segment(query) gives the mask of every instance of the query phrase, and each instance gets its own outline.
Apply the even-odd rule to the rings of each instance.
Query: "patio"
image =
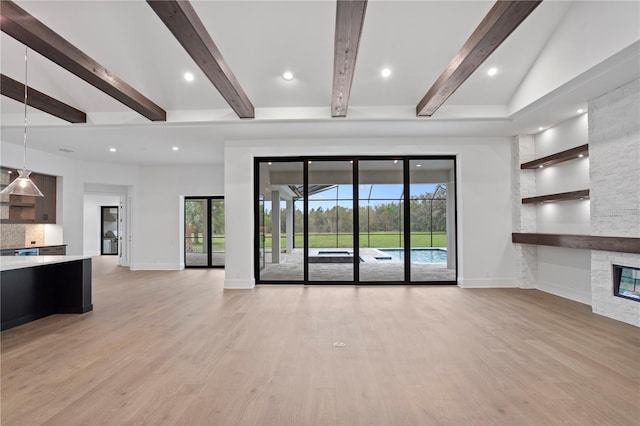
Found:
[[[396,261],[376,260],[380,253],[377,249],[363,248],[360,252],[360,282],[402,281],[404,277],[404,263]],[[280,264],[271,264],[270,253],[266,253],[266,265],[259,275],[262,281],[278,281],[303,280],[303,250],[297,247],[290,254],[280,253]],[[353,265],[349,263],[309,263],[309,280],[326,282],[339,281],[353,281]],[[446,269],[446,264],[438,263],[412,263],[411,268],[413,281],[455,281],[455,269]],[[337,249],[310,249],[310,256],[317,255],[317,251]],[[340,249],[338,250],[352,252],[352,249]]]

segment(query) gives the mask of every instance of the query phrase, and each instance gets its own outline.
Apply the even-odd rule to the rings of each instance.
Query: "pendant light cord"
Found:
[[[23,161],[24,159],[23,165],[23,169],[27,170],[26,169],[26,165],[27,149],[26,145],[27,133],[27,74],[27,58],[28,48],[29,47],[25,46],[25,67],[24,90],[24,135],[23,142],[24,152]]]

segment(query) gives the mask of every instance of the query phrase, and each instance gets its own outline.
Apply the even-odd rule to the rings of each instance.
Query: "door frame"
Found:
[[[102,256],[115,255],[119,256],[121,252],[120,247],[120,213],[120,206],[116,205],[104,206],[100,206],[101,211],[100,218],[100,255]],[[116,241],[116,253],[104,253],[104,236],[105,232],[104,227],[104,215],[105,209],[116,209],[116,228],[117,232]]]
[[[225,265],[213,264],[213,259],[211,247],[211,234],[210,236],[211,221],[212,201],[217,201],[222,200],[224,203],[224,196],[185,196],[183,203],[183,232],[186,243],[187,234],[186,203],[190,200],[206,200],[206,218],[204,218],[204,224],[207,230],[202,234],[206,234],[208,243],[207,250],[207,265],[187,265],[187,257],[186,244],[183,245],[183,260],[185,268],[215,268],[224,269]]]
[[[459,263],[458,202],[457,198],[458,190],[457,155],[341,155],[331,156],[311,155],[306,156],[254,157],[254,252],[254,277],[256,284],[293,284],[316,285],[354,285],[358,286],[395,285],[457,285],[459,274]],[[303,213],[304,220],[303,229],[304,240],[303,261],[303,279],[270,281],[260,279],[259,252],[259,229],[260,163],[289,162],[301,162],[303,167],[303,180],[304,194],[308,193],[309,184],[308,180],[309,174],[308,165],[310,161],[353,161],[353,167],[353,211],[358,212],[359,192],[359,162],[370,160],[396,160],[403,161],[403,184],[410,199],[410,175],[409,164],[411,160],[453,160],[454,187],[453,192],[453,222],[456,241],[454,253],[455,259],[455,280],[411,281],[411,264],[409,256],[405,256],[404,279],[396,281],[359,281],[359,263],[358,256],[354,256],[354,270],[353,280],[345,281],[310,281],[308,267],[309,263],[308,230],[308,196],[305,195]],[[404,249],[407,254],[411,250],[410,213],[410,202],[404,202]],[[360,237],[359,224],[359,215],[354,213],[353,218],[353,245],[354,253],[359,253],[359,241]]]

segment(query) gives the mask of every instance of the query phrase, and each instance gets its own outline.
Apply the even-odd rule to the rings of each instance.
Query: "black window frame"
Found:
[[[331,156],[313,155],[315,156],[282,156],[254,157],[253,177],[254,181],[254,245],[253,249],[254,259],[254,280],[257,285],[281,284],[304,285],[345,285],[366,286],[389,285],[457,285],[459,273],[459,261],[457,193],[458,189],[457,174],[457,155],[353,155]],[[405,253],[409,253],[411,248],[411,240],[410,201],[410,173],[409,164],[411,160],[452,160],[454,177],[453,200],[454,210],[453,214],[456,243],[455,248],[455,278],[451,280],[411,281],[411,260],[409,256],[405,256],[404,275],[404,281],[359,281],[359,256],[354,256],[353,281],[310,281],[308,267],[309,263],[308,220],[308,178],[309,172],[308,165],[310,161],[352,161],[353,165],[353,230],[353,247],[354,253],[360,253],[359,241],[360,237],[358,208],[359,196],[359,161],[375,161],[398,160],[403,162],[403,182],[405,190],[404,215],[404,247]],[[303,166],[304,205],[303,210],[304,223],[303,230],[304,239],[303,256],[303,279],[291,280],[264,280],[260,278],[259,240],[260,236],[259,228],[260,163],[288,163],[290,162],[301,162]],[[294,243],[295,241],[295,223],[294,225]]]
[[[224,201],[224,196],[185,196],[183,203],[183,259],[185,270],[186,268],[193,269],[211,269],[215,268],[220,269],[224,269],[226,265],[213,265],[212,258],[211,241],[211,236],[208,237],[209,245],[207,252],[207,265],[187,265],[187,255],[185,242],[186,242],[187,231],[186,229],[187,225],[186,216],[186,204],[188,200],[207,200],[207,213],[206,224],[210,229],[211,223],[211,208],[212,200],[220,200]],[[225,264],[226,262],[226,244],[225,246]],[[226,226],[225,228],[225,241],[226,239]]]

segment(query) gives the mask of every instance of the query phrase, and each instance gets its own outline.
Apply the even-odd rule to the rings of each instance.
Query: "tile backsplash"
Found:
[[[2,224],[0,227],[0,235],[1,239],[0,244],[0,248],[9,248],[20,247],[39,246],[44,245],[44,224]],[[33,240],[36,243],[32,244]]]

